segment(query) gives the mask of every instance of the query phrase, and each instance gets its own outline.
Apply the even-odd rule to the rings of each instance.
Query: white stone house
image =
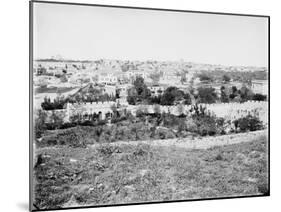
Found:
[[[253,80],[251,84],[251,88],[254,93],[260,93],[258,94],[268,95],[268,81],[266,80]]]
[[[106,73],[102,73],[98,75],[98,83],[101,84],[115,84],[119,81],[118,80],[117,76],[116,76],[112,74]]]

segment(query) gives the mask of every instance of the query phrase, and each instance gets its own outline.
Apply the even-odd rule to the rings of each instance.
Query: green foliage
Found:
[[[226,75],[223,75],[222,80],[224,83],[228,83],[231,79],[228,75],[224,74]]]
[[[161,98],[161,104],[164,105],[172,105],[176,102],[183,100],[184,100],[184,92],[180,90],[176,87],[170,86],[172,87],[168,87],[164,92],[164,93]]]
[[[239,90],[238,94],[239,92],[241,99],[242,103],[243,102],[250,100],[252,100],[253,95],[254,95],[253,93],[248,87],[244,86]]]
[[[67,102],[67,98],[66,100],[63,96],[59,96],[55,98],[53,102],[50,99],[50,98],[45,97],[43,102],[41,104],[42,109],[45,110],[52,110],[63,109],[66,102]]]
[[[45,123],[46,121],[47,116],[45,112],[40,109],[39,111],[38,109],[38,113],[36,117],[35,116],[34,128],[35,134],[35,138],[40,138],[46,129],[47,128]]]
[[[259,101],[266,101],[267,97],[267,96],[262,94],[256,93],[258,94],[254,94],[252,98],[252,100]]]
[[[226,90],[224,86],[222,86],[221,89],[221,102],[228,103],[229,101],[229,96],[227,94]]]
[[[213,77],[206,73],[202,73],[198,76],[201,82],[212,82],[213,81]]]
[[[87,139],[86,141],[85,131],[81,129],[83,128],[78,127],[76,128],[70,128],[65,130],[61,130],[57,132],[52,133],[43,137],[41,141],[37,141],[38,146],[42,147],[49,146],[60,145],[72,147],[86,147],[86,146],[89,141]]]
[[[147,87],[145,83],[144,84],[144,79],[141,77],[137,77],[135,81],[133,83],[134,87],[128,90],[128,95],[127,99],[128,103],[134,105],[143,101],[147,99],[151,96],[150,91]]]
[[[146,99],[149,95],[150,97],[150,90],[149,90],[144,82],[144,79],[141,77],[137,77],[135,81],[133,83],[135,90],[136,88],[136,93],[138,97],[142,99]]]
[[[52,113],[50,117],[50,120],[55,129],[57,129],[61,127],[63,123],[63,118],[58,115],[55,111],[52,111]]]
[[[155,138],[158,139],[171,139],[176,137],[176,136],[171,130],[163,128],[158,128],[155,132]]]
[[[196,103],[191,109],[191,117],[187,125],[187,130],[191,132],[196,133],[202,136],[210,135],[211,136],[217,134],[225,134],[224,124],[225,120],[222,118],[218,118],[215,116],[210,114],[206,109],[207,108],[200,105],[199,107]]]
[[[75,203],[81,206],[90,205],[115,204],[122,201],[122,203],[156,201],[160,199],[168,201],[178,199],[191,199],[199,196],[203,198],[218,197],[231,195],[236,196],[247,196],[268,194],[268,157],[267,146],[268,142],[266,136],[261,136],[242,143],[204,149],[171,148],[170,146],[138,145],[112,145],[104,144],[91,148],[50,148],[36,149],[36,164],[34,168],[34,177],[36,182],[34,192],[35,205],[42,210],[63,208],[76,206]]]
[[[249,131],[253,131],[260,130],[264,128],[263,125],[262,121],[257,117],[252,115],[248,115],[245,117],[243,117],[233,121],[235,126],[240,130],[238,131],[244,132]]]
[[[209,115],[205,115],[203,116],[193,116],[193,120],[197,128],[195,132],[202,136],[210,135],[211,136],[217,134],[217,130],[216,121],[215,117]]]
[[[203,87],[199,87],[198,90],[198,99],[199,103],[206,103],[210,104],[211,103],[215,103],[217,99],[217,95],[214,88],[208,87],[207,88]]]

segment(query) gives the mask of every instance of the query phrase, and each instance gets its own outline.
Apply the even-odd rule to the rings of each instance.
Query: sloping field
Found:
[[[34,170],[34,175],[36,183],[35,190],[35,206],[41,209],[45,209],[93,205],[129,203],[152,201],[163,201],[234,196],[263,195],[268,193],[267,140],[267,135],[259,135],[254,137],[249,135],[246,142],[204,149],[189,149],[176,146],[150,145],[146,143],[139,143],[105,144],[96,145],[89,148],[52,147],[37,149],[36,153],[37,158]]]
[[[126,145],[129,143],[132,145],[136,145],[145,144],[153,146],[161,146],[172,147],[170,146],[191,149],[206,149],[218,146],[248,142],[259,138],[262,136],[266,136],[267,138],[268,132],[267,128],[266,130],[255,131],[251,132],[234,134],[224,135],[212,136],[198,137],[176,138],[172,139],[156,140],[152,140],[130,141],[121,141],[110,143],[111,145],[115,146]],[[91,147],[95,148],[97,145],[101,145],[99,144],[95,144]]]

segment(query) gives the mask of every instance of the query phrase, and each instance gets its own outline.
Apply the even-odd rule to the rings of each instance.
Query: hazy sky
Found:
[[[34,3],[34,58],[50,58],[51,56],[60,55],[64,58],[69,59],[98,59],[102,58],[115,59],[144,60],[148,59],[159,60],[178,60],[182,59],[186,61],[230,65],[246,65],[263,66],[267,67],[268,59],[268,47],[267,18],[253,17],[174,12],[113,8],[83,6],[41,3]]]

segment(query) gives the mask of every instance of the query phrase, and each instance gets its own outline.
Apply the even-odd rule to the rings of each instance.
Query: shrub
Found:
[[[84,137],[82,133],[77,132],[73,130],[67,130],[62,132],[57,135],[58,144],[61,145],[67,145],[73,147],[86,147],[86,144],[84,139],[82,138]]]
[[[215,135],[217,132],[216,125],[216,121],[213,117],[209,116],[206,116],[202,117],[195,119],[195,122],[197,126],[197,133],[202,136],[210,135]]]
[[[197,126],[193,119],[192,118],[188,118],[185,124],[186,124],[186,130],[190,132],[196,132],[197,128]]]
[[[116,140],[116,135],[115,137],[116,132],[116,128],[112,127],[103,127],[103,131],[101,135],[99,137],[99,142],[115,142]]]
[[[217,133],[222,134],[226,134],[226,127],[227,129],[226,124],[227,124],[224,118],[217,118],[216,121]]]
[[[196,113],[191,116],[195,125],[197,127],[192,129],[195,131],[191,131],[203,136],[209,135],[213,135],[217,134],[217,122],[216,124],[217,119],[216,117],[211,115],[207,113],[202,113],[198,115],[197,113]]]
[[[258,117],[252,115],[248,115],[245,117],[243,117],[233,121],[236,128],[237,128],[242,132],[250,131],[254,131],[263,129],[263,124],[261,120],[260,121]]]
[[[158,139],[171,139],[176,137],[176,136],[171,130],[163,128],[158,128],[157,130],[156,128],[155,134],[155,138]]]
[[[47,128],[46,123],[45,125],[46,119],[46,113],[45,113],[41,110],[39,110],[37,115],[35,119],[34,125],[35,137],[37,138],[41,137],[44,132]]]
[[[266,95],[258,94],[254,94],[252,98],[252,100],[259,101],[265,101],[267,99]]]
[[[37,141],[37,143],[38,145],[43,147],[45,146],[64,145],[72,147],[86,147],[86,146],[89,142],[89,140],[85,138],[87,133],[80,128],[75,127],[77,128],[75,128],[71,128],[64,130],[60,130],[58,133],[57,131],[53,132],[48,135],[44,136],[41,141]]]
[[[172,114],[168,113],[163,113],[161,116],[161,121],[162,121],[164,126],[167,127],[171,127],[178,126],[180,122],[181,119],[178,117]]]
[[[133,154],[136,157],[147,157],[150,156],[148,155],[153,156],[153,152],[150,145],[138,144],[135,148]]]
[[[214,88],[210,87],[211,88],[207,87],[208,88],[203,87],[199,87],[198,90],[198,95],[200,104],[201,103],[215,103],[217,99],[217,95]]]

